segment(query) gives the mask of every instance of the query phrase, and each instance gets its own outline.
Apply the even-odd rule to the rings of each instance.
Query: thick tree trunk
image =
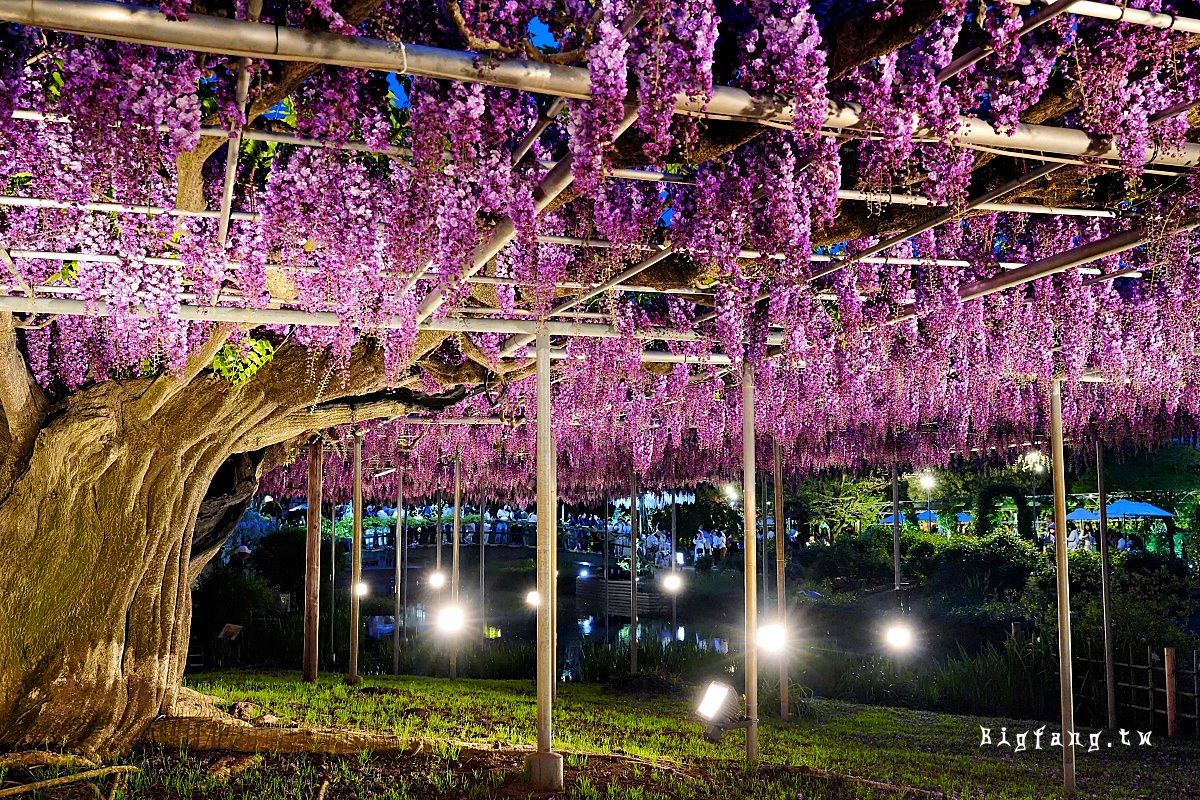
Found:
[[[0,486],[0,533],[4,546],[0,570],[0,749],[46,744],[100,753],[120,752],[135,742],[157,715],[170,712],[178,689],[189,637],[191,579],[216,550],[253,491],[264,450],[330,424],[401,414],[416,406],[439,407],[463,394],[428,398],[404,389],[386,393],[381,353],[367,345],[357,352],[348,373],[327,383],[307,379],[309,356],[299,348],[286,348],[249,383],[235,388],[211,373],[103,383],[79,393],[48,409],[31,452],[9,487]],[[422,335],[416,355],[428,353],[442,338]]]

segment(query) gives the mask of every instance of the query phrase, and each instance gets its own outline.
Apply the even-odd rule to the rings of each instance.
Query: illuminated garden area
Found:
[[[1200,726],[1200,7],[1182,0],[684,0],[162,0],[0,0],[0,766],[0,798],[370,797],[1179,798],[1196,795]]]

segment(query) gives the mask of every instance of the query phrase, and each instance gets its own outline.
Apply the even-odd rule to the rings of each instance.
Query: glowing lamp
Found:
[[[779,624],[770,624],[759,627],[757,635],[757,642],[759,647],[765,651],[773,653],[781,652],[784,648],[786,643],[786,632],[784,627]]]
[[[448,606],[443,608],[438,612],[437,625],[440,630],[447,633],[453,633],[463,630],[465,623],[465,619],[463,609],[457,606]]]
[[[446,578],[444,574],[439,572],[434,572],[429,577],[429,584],[432,589],[441,589],[446,583]]]
[[[885,641],[888,646],[897,650],[903,650],[907,649],[912,645],[913,635],[911,628],[904,624],[895,624],[888,627],[885,632]]]
[[[704,738],[711,743],[719,742],[725,730],[751,727],[757,723],[741,714],[740,698],[730,685],[715,681],[707,687],[695,713],[706,723]]]

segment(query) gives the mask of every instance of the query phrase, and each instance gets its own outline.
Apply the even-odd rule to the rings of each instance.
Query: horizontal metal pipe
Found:
[[[527,334],[544,328],[553,336],[605,338],[619,338],[627,334],[610,325],[579,322],[447,317],[427,319],[420,326],[422,330],[460,333],[476,333]],[[253,325],[273,324],[336,327],[342,324],[336,313],[285,309],[236,308],[185,304],[180,309],[179,318],[186,321],[224,322]],[[109,310],[105,302],[88,302],[75,299],[9,296],[0,298],[0,311],[8,312],[108,317]],[[650,328],[633,332],[632,336],[638,339],[672,341],[706,341],[705,337],[694,331],[683,331],[661,328]],[[394,316],[375,327],[382,329],[396,329],[406,327],[410,322]],[[153,319],[157,316],[143,306],[138,306],[130,312],[137,317]],[[768,344],[782,344],[782,336],[774,335],[768,337]]]
[[[580,99],[590,98],[590,78],[588,69],[515,59],[497,61],[474,53],[360,37],[354,37],[196,14],[185,21],[167,19],[156,9],[90,0],[0,0],[0,19],[67,32],[171,48],[275,60],[320,63],[508,87],[543,94]],[[1092,153],[1093,142],[1085,131],[1021,124],[1009,135],[979,120],[961,117],[957,139],[965,143],[1039,150],[1052,153],[1120,159],[1119,142],[1114,140],[1106,152]],[[775,99],[757,98],[735,87],[717,86],[709,100],[679,95],[676,105],[677,112],[717,118],[791,124],[792,105]],[[851,129],[863,126],[859,106],[835,102],[827,109],[825,127],[835,129]],[[1177,151],[1158,152],[1147,162],[1185,167],[1200,164],[1200,145],[1189,144]],[[1170,17],[1173,28],[1191,30],[1181,19]],[[1080,3],[1074,8],[1100,6],[1104,4]],[[1141,16],[1127,9],[1126,20]],[[1142,12],[1148,19],[1168,16]],[[917,135],[932,135],[931,131],[917,130]]]
[[[1178,16],[1170,13],[1149,11],[1129,7],[1125,4],[1119,5],[1083,0],[1072,5],[1069,13],[1080,16],[1134,24],[1189,33],[1200,33],[1200,19]],[[1011,0],[1016,5],[1032,5],[1032,0]]]

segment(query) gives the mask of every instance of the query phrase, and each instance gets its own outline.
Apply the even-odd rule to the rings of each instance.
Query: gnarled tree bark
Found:
[[[375,402],[363,403],[357,419],[443,405],[447,400],[407,390],[382,405],[377,399],[388,384],[379,347],[368,342],[359,347],[347,371],[321,391],[319,382],[306,379],[309,354],[297,346],[285,347],[247,383],[235,387],[210,371],[185,379],[165,377],[99,383],[53,405],[21,394],[21,385],[33,385],[25,369],[0,373],[1,394],[7,417],[32,420],[32,446],[17,445],[20,437],[9,433],[9,451],[28,450],[9,473],[15,476],[0,488],[0,531],[4,531],[5,557],[0,560],[0,748],[50,744],[98,753],[119,752],[134,744],[154,718],[172,709],[185,661],[190,624],[190,582],[216,551],[252,494],[261,467],[279,453],[279,445],[339,420],[339,412],[361,395]],[[416,354],[420,358],[438,346],[444,335],[422,335]],[[167,393],[159,387],[172,380],[178,383]]]

